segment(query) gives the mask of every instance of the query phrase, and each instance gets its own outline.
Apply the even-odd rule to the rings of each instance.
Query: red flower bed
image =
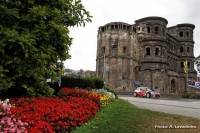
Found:
[[[64,94],[66,97],[70,97],[70,96],[74,97],[78,97],[87,98],[92,101],[98,104],[99,106],[100,104],[100,95],[98,94],[94,94],[93,92],[81,89],[67,88],[62,88],[59,92],[60,94]]]
[[[87,93],[84,91],[77,91],[77,95],[75,91],[75,89],[70,89],[69,91],[66,89],[62,89],[61,92],[65,94],[66,94],[70,91],[71,92],[73,91],[74,96],[70,95],[71,96],[66,96],[67,101],[61,98],[52,98],[48,97],[34,98],[26,98],[14,99],[10,99],[10,103],[15,105],[15,107],[11,109],[11,111],[14,116],[14,117],[18,118],[24,122],[27,122],[29,125],[28,133],[53,133],[59,131],[69,131],[73,130],[76,126],[78,126],[87,121],[91,118],[95,116],[100,106],[96,103],[100,103],[100,97],[97,95],[93,95],[91,92]]]

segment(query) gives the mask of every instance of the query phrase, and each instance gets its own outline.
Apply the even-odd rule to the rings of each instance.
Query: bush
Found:
[[[73,88],[77,87],[85,89],[90,88],[94,88],[99,89],[103,88],[104,83],[102,78],[96,77],[86,76],[88,77],[69,77],[66,76],[62,77],[62,82],[61,86],[62,88],[65,87],[69,87]]]
[[[186,93],[187,94],[183,94],[182,97],[185,98],[190,98],[190,94]]]
[[[97,89],[99,89],[103,88],[104,84],[104,82],[102,78],[97,77],[93,77],[92,79],[95,85],[96,90]]]
[[[200,94],[195,92],[191,92],[189,93],[185,93],[181,95],[181,97],[186,98],[196,99],[200,99]]]
[[[200,99],[200,94],[195,94],[191,97],[194,99]]]
[[[108,92],[112,92],[115,96],[116,98],[118,93],[118,92],[112,88],[106,85],[105,84],[104,89],[108,91]]]

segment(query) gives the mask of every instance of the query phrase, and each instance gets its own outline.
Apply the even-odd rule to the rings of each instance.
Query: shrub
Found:
[[[63,76],[62,81],[62,85],[61,83],[62,88],[64,87],[68,87],[73,88],[77,87],[85,89],[88,88],[94,88],[98,89],[103,88],[103,84],[104,85],[103,79],[102,79],[98,77],[93,77],[89,76],[85,77],[71,77]]]
[[[185,98],[190,98],[190,94],[186,93],[187,94],[183,94],[182,97]]]
[[[200,94],[195,92],[191,92],[189,93],[185,93],[181,94],[181,97],[186,98],[199,99],[200,99]]]
[[[118,92],[112,88],[106,85],[105,84],[104,89],[108,91],[108,92],[112,92],[115,96],[116,98],[118,93]]]
[[[97,89],[99,89],[103,88],[104,84],[104,82],[102,78],[97,77],[93,77],[92,79],[95,85],[96,90]]]
[[[195,94],[191,97],[194,99],[200,99],[200,94]]]

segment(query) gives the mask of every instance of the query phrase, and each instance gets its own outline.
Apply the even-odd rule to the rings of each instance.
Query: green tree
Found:
[[[196,57],[195,60],[195,64],[197,65],[198,71],[200,71],[200,55]]]
[[[49,73],[47,67],[51,62],[56,63],[58,58],[62,61],[70,58],[69,49],[72,43],[72,38],[69,37],[69,27],[74,26],[85,26],[85,22],[91,22],[91,17],[88,11],[86,11],[80,0],[0,0],[0,17],[1,15],[0,27],[0,93],[3,94],[6,92],[17,92],[21,95],[37,96],[44,95],[52,95],[52,89],[47,85],[45,75]]]

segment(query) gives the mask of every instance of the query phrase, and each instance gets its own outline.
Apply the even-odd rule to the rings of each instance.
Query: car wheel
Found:
[[[137,97],[137,93],[135,91],[133,95],[135,96],[133,97]]]
[[[154,96],[157,98],[160,98],[160,96],[158,95]]]
[[[146,96],[147,98],[151,98],[151,94],[149,93],[147,93]]]

